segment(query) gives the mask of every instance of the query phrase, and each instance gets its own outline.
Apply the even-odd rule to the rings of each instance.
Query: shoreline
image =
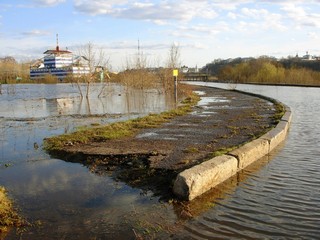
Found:
[[[316,88],[320,88],[320,84],[318,85],[313,85],[297,84],[277,83],[271,83],[251,82],[246,82],[240,83],[230,82],[215,80],[210,80],[210,77],[209,80],[205,81],[187,80],[181,80],[181,82],[179,80],[179,83],[187,82],[206,82],[213,83],[230,84],[235,85],[239,84],[256,85],[275,86],[294,87],[304,87],[309,88],[307,87]],[[27,81],[25,82],[5,83],[1,83],[0,81],[0,86],[11,85],[32,84],[30,85],[39,84],[46,84],[50,85],[59,84],[69,84],[73,82],[59,82],[61,81],[55,82],[43,82],[31,81]],[[98,84],[101,82],[93,82],[93,84]],[[116,82],[109,82],[112,83],[118,83]]]
[[[292,87],[304,87],[309,88],[307,87],[314,88],[320,88],[320,84],[318,85],[311,85],[295,84],[277,83],[270,83],[252,82],[246,82],[240,83],[230,82],[215,80],[208,80],[203,82],[215,83],[228,84],[235,85],[239,84],[239,85],[243,84],[250,85],[256,85],[271,86],[275,86]],[[189,80],[186,82],[200,82],[198,81],[193,81]]]

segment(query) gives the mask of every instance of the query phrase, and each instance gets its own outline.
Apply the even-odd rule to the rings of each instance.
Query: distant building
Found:
[[[184,66],[181,67],[181,71],[182,73],[186,73],[190,70],[189,69],[188,67],[184,65]]]
[[[302,58],[302,60],[310,60],[308,61],[312,60],[315,60],[313,56],[308,53],[308,52],[307,50],[306,55],[305,54]]]
[[[194,68],[190,68],[184,65],[184,66],[181,67],[180,70],[182,73],[198,73],[199,71],[199,70],[197,66]]]
[[[44,52],[45,56],[43,58],[36,61],[30,66],[30,79],[34,80],[36,79],[40,79],[44,78],[48,74],[52,75],[56,77],[60,80],[62,80],[66,77],[71,75],[74,77],[79,77],[86,74],[90,74],[89,61],[85,57],[81,56],[77,56],[73,55],[71,51],[65,50],[60,50],[58,44],[58,39],[56,49],[52,50],[48,50]]]
[[[311,60],[312,58],[312,57],[308,52],[307,50],[306,55],[305,55],[300,59],[305,60]]]
[[[190,68],[188,69],[188,73],[198,73],[199,71],[198,66],[197,68],[197,64],[195,68]]]
[[[306,54],[301,57],[298,54],[298,53],[294,56],[296,57],[288,56],[288,59],[291,59],[305,61],[318,61],[320,60],[320,56],[310,55],[308,51],[307,50]]]

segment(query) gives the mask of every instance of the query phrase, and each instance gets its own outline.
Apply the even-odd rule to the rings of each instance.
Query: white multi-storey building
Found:
[[[45,56],[41,59],[32,64],[30,68],[30,79],[40,79],[44,77],[49,74],[57,77],[61,81],[67,76],[79,77],[90,73],[89,62],[85,57],[81,56],[77,56],[73,55],[71,51],[65,50],[60,50],[57,42],[57,48],[53,50],[48,50],[44,52]]]

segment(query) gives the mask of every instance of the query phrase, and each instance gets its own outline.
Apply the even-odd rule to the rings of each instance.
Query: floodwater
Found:
[[[264,95],[277,99],[289,106],[294,114],[289,134],[285,143],[274,152],[246,169],[237,176],[238,180],[233,183],[225,184],[224,197],[210,199],[214,206],[186,224],[183,236],[193,239],[319,239],[320,233],[320,193],[319,189],[320,183],[320,124],[320,89],[316,88],[269,86],[243,85],[235,85],[236,89]],[[231,86],[223,84],[201,83],[201,85],[214,86],[228,89]]]
[[[2,93],[0,97],[0,185],[6,187],[22,214],[33,226],[22,230],[9,232],[5,239],[135,239],[141,236],[146,239],[317,239],[320,235],[320,193],[318,189],[320,184],[319,141],[320,99],[319,88],[281,87],[245,85],[231,86],[239,89],[264,95],[277,99],[290,106],[293,113],[293,120],[287,140],[272,153],[241,172],[218,187],[189,203],[177,203],[170,201],[163,201],[151,192],[131,187],[124,183],[113,178],[112,173],[99,174],[93,173],[83,165],[52,158],[40,149],[44,137],[71,131],[78,126],[111,122],[165,110],[172,107],[172,101],[157,91],[151,91],[147,93],[128,93],[119,86],[109,86],[108,94],[102,98],[92,97],[91,101],[81,100],[75,85],[28,85],[2,86]],[[231,87],[226,85],[206,83],[197,84],[227,88]],[[92,95],[100,93],[99,85]]]
[[[152,194],[138,189],[134,189],[123,183],[115,181],[107,173],[103,176],[91,173],[89,169],[79,164],[65,162],[51,157],[42,150],[43,139],[49,136],[71,132],[78,127],[102,124],[134,118],[152,113],[156,113],[174,108],[174,97],[163,94],[158,90],[139,90],[127,89],[118,85],[109,84],[100,98],[101,88],[99,84],[91,86],[90,99],[81,99],[78,88],[70,84],[20,84],[18,85],[2,85],[0,100],[0,185],[5,187],[27,220],[37,226],[27,228],[21,233],[10,232],[7,239],[14,239],[20,237],[28,239],[87,239],[91,237],[104,236],[108,235],[125,239],[135,234],[130,226],[134,224],[138,225],[138,217],[132,218],[131,214],[145,214],[146,208],[152,208],[157,199],[152,200]],[[122,222],[127,218],[129,223]],[[139,208],[143,205],[143,211]]]

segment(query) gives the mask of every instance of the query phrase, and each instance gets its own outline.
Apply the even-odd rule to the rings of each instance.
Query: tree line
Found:
[[[7,83],[13,83],[18,81],[22,81],[29,80],[30,76],[29,70],[30,64],[28,63],[18,63],[13,57],[7,56],[8,57],[0,58],[0,83],[6,84]]]
[[[257,59],[248,58],[243,59],[239,58],[232,60],[217,60],[207,65],[201,70],[215,76],[221,81],[224,81],[236,83],[246,83],[269,84],[301,85],[320,86],[320,61],[309,61],[297,59],[290,59],[276,60],[275,58],[265,57],[261,57]]]

